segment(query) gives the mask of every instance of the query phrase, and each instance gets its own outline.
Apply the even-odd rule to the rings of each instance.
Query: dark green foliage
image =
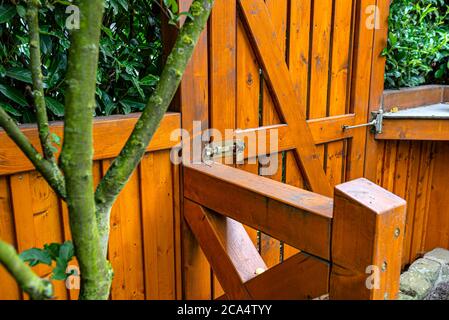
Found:
[[[74,255],[74,247],[72,241],[67,241],[62,244],[56,243],[48,244],[44,245],[44,249],[34,248],[24,251],[20,254],[20,258],[24,261],[29,263],[30,266],[35,266],[39,264],[52,265],[54,260],[56,264],[53,270],[52,279],[57,280],[65,280],[67,277],[66,271],[68,263],[73,259]]]
[[[449,84],[449,3],[445,0],[394,0],[390,8],[388,47],[384,50],[387,60],[385,79],[387,88],[411,87],[426,84]]]
[[[160,30],[160,7],[150,0],[107,0],[100,45],[100,56],[97,80],[97,107],[94,115],[125,114],[142,110],[158,81],[161,70],[161,56],[162,50]],[[17,5],[12,5],[9,0],[0,0],[0,105],[19,122],[35,122],[34,108],[31,96],[32,88],[29,67],[30,62],[28,28],[26,21],[26,1],[16,1]],[[42,68],[44,76],[46,102],[50,120],[62,119],[64,112],[64,96],[68,49],[70,45],[69,34],[65,24],[70,14],[65,11],[70,2],[61,0],[41,0],[42,4],[39,17],[41,33]],[[171,0],[167,0],[164,13],[171,16],[174,22],[178,18]]]

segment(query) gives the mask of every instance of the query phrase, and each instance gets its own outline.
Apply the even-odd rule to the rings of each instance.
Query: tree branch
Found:
[[[112,270],[105,256],[101,254],[100,244],[95,212],[94,189],[92,173],[93,155],[93,113],[95,106],[96,76],[98,63],[100,34],[104,5],[104,0],[78,0],[77,4],[80,11],[80,30],[73,30],[71,38],[71,45],[69,53],[65,110],[64,141],[61,156],[61,165],[66,178],[67,201],[69,212],[71,230],[81,273],[81,286],[80,299],[108,300],[112,276]]]
[[[66,198],[65,184],[64,177],[56,164],[43,158],[41,154],[37,151],[20,129],[12,118],[0,107],[0,125],[8,135],[16,144],[33,164],[35,167],[42,175],[53,189],[62,199]]]
[[[41,67],[41,58],[38,13],[40,2],[39,0],[28,0],[28,7],[27,14],[30,33],[30,41],[29,39],[30,50],[31,70],[34,90],[33,95],[35,104],[39,136],[44,156],[44,158],[55,163],[55,160],[52,149],[52,145],[47,114],[46,104],[44,94],[43,77]]]
[[[190,8],[190,14],[194,19],[188,17],[180,31],[173,49],[168,58],[157,86],[126,144],[119,155],[114,161],[97,188],[95,196],[97,211],[98,226],[103,248],[102,249],[103,255],[106,255],[109,233],[109,215],[112,205],[142,158],[148,145],[152,138],[169,106],[176,92],[188,63],[193,54],[195,47],[206,24],[215,0],[194,0]]]
[[[53,289],[50,282],[37,276],[26,263],[21,260],[16,251],[12,246],[0,240],[0,264],[4,265],[8,271],[15,279],[22,289],[29,294],[31,299],[36,300],[51,299],[53,296]]]

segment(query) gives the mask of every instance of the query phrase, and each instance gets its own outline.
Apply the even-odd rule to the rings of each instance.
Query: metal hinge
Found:
[[[372,127],[372,129],[376,134],[380,134],[382,133],[383,125],[383,117],[384,113],[382,109],[378,110],[371,113],[372,117],[372,120],[368,123],[357,125],[352,126],[344,125],[342,129],[345,131],[347,130],[364,127]]]
[[[214,142],[206,145],[204,149],[204,160],[211,160],[215,158],[230,157],[235,157],[237,161],[242,161],[244,155],[245,145],[244,141],[238,140],[231,140],[225,141]]]

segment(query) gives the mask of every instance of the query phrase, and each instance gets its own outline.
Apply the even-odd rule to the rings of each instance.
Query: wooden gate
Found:
[[[384,7],[382,1],[370,0],[264,0],[216,0],[210,23],[201,40],[182,84],[179,104],[183,117],[183,128],[192,130],[192,120],[201,120],[204,128],[219,129],[223,134],[226,129],[234,129],[238,132],[260,132],[266,129],[279,129],[279,170],[271,176],[272,179],[332,197],[334,186],[346,181],[362,177],[364,173],[366,129],[343,131],[342,126],[365,123],[368,118],[374,35],[379,12],[378,5]],[[184,298],[207,298],[219,297],[222,293],[220,286],[208,270],[209,266],[188,228],[184,228],[183,237],[184,271]],[[268,267],[273,267],[298,251],[260,232],[247,228],[249,234]],[[262,164],[249,161],[237,168],[259,175]],[[190,1],[181,1],[181,10],[188,8]]]

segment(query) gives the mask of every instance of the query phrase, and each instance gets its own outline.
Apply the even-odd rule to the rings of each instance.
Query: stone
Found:
[[[398,296],[398,300],[417,300],[417,299],[411,296],[401,292],[399,292]]]
[[[449,265],[449,251],[441,248],[437,248],[425,254],[424,257],[425,258],[439,262],[442,264],[444,264]]]
[[[449,300],[449,282],[442,282],[438,284],[437,285],[428,295],[426,299],[427,300]]]
[[[421,300],[425,298],[433,287],[433,283],[429,282],[426,277],[422,273],[410,270],[401,275],[400,280],[400,292],[401,292],[414,298],[414,299]]]
[[[417,260],[410,266],[409,271],[415,271],[424,275],[427,280],[431,283],[435,283],[439,278],[440,272],[442,268],[442,265],[438,262],[437,261],[424,258],[422,258]]]

